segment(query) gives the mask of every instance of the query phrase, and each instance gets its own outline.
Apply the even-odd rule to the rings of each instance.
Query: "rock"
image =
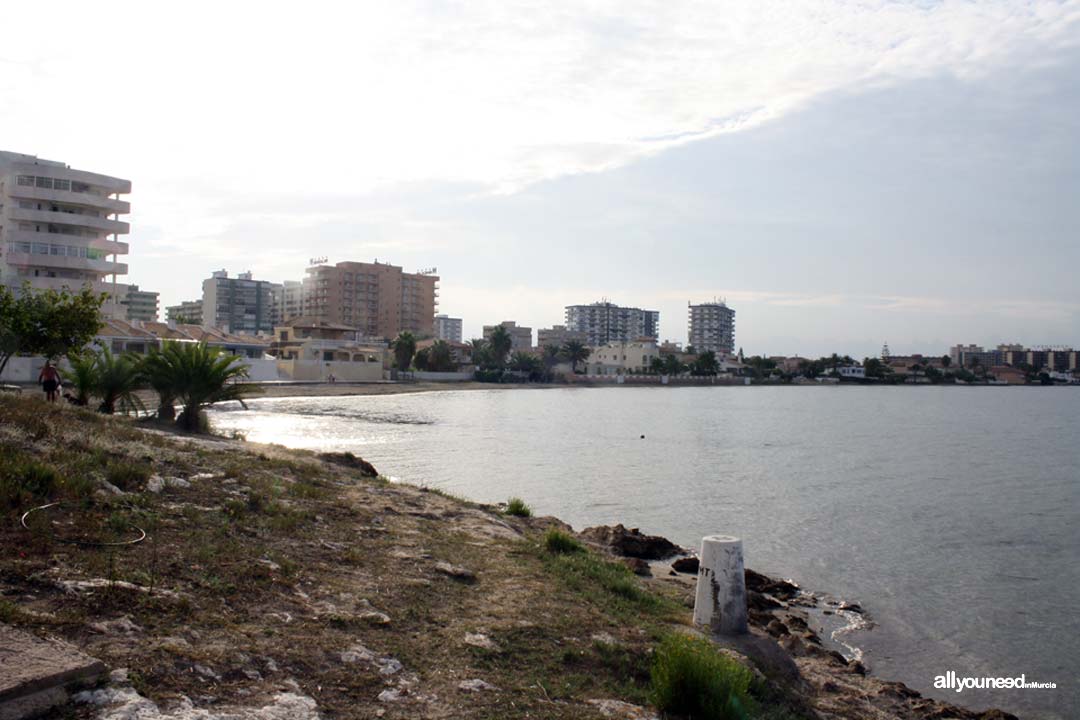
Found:
[[[747,594],[748,606],[749,610],[767,611],[781,608],[784,606],[772,597],[756,591],[748,590]]]
[[[458,684],[458,689],[469,692],[492,691],[498,691],[497,687],[480,679],[472,679],[468,680],[464,680]]]
[[[391,618],[387,614],[377,611],[368,611],[360,614],[358,618],[371,624],[382,625],[388,624],[391,622]]]
[[[611,646],[617,645],[618,641],[610,634],[606,632],[599,632],[590,636],[590,639],[595,643]]]
[[[854,674],[865,676],[867,671],[864,665],[860,662],[856,660],[848,662],[847,666],[849,671]]]
[[[791,633],[785,624],[774,618],[766,627],[766,631],[774,637],[780,637]]]
[[[392,675],[402,670],[404,665],[398,660],[390,656],[381,656],[362,645],[356,645],[351,648],[338,654],[341,662],[349,664],[366,663],[376,668],[381,675]]]
[[[0,623],[0,718],[16,718],[35,717],[56,706],[67,702],[69,690],[93,684],[106,675],[107,669],[103,663],[82,653],[74,647],[58,640],[40,638]]]
[[[830,693],[835,693],[840,691],[840,687],[835,682],[831,681],[826,681],[822,686],[822,691]]]
[[[651,576],[651,569],[648,562],[642,559],[633,557],[623,558],[623,563],[635,574],[641,576]]]
[[[840,611],[844,611],[856,613],[861,614],[865,612],[858,603],[851,603],[841,602],[837,609]]]
[[[199,675],[207,679],[217,681],[221,681],[221,676],[211,668],[204,665],[198,664],[197,663],[192,666],[193,671]]]
[[[143,629],[132,621],[128,616],[123,616],[114,620],[102,621],[89,624],[88,627],[91,631],[101,634],[109,635],[118,634],[123,634],[127,635],[132,634],[142,633]]]
[[[677,573],[696,574],[699,572],[699,558],[692,556],[688,557],[682,557],[675,560],[671,566]]]
[[[602,716],[624,720],[658,720],[658,716],[652,711],[646,708],[621,701],[610,699],[593,699],[585,701],[594,707]]]
[[[404,699],[406,693],[401,690],[394,688],[390,689],[384,690],[377,696],[378,702],[396,702]]]
[[[326,462],[354,469],[360,470],[361,474],[366,477],[377,477],[380,475],[373,465],[350,452],[332,452],[319,454],[317,457]]]
[[[491,651],[500,651],[499,645],[485,635],[480,633],[466,633],[464,640],[465,644],[475,647]]]
[[[627,529],[621,524],[613,526],[601,526],[585,529],[580,535],[587,540],[608,548],[616,554],[627,557],[632,557],[648,560],[660,560],[684,552],[683,549],[663,537],[644,535],[637,528]]]
[[[783,600],[788,600],[797,596],[800,591],[798,586],[786,580],[776,580],[746,568],[745,573],[745,583],[748,590],[768,594]]]
[[[155,474],[150,477],[147,482],[146,490],[155,494],[160,493],[167,488],[178,488],[183,489],[191,487],[191,483],[183,478],[175,477],[165,477]]]
[[[460,566],[456,566],[444,561],[441,561],[435,564],[435,570],[456,580],[468,583],[476,582],[476,576],[472,571]]]

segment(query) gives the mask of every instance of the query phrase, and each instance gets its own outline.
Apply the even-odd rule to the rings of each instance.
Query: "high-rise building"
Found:
[[[354,262],[340,262],[333,266],[319,265],[308,268],[303,288],[304,316],[323,322],[355,327],[366,337],[393,339],[401,332],[408,331],[420,338],[434,337],[434,317],[438,302],[438,277],[433,269],[416,273],[404,273],[401,267],[377,262],[372,263]]]
[[[588,338],[586,333],[581,331],[571,330],[562,325],[556,325],[550,328],[537,329],[537,346],[542,348],[548,346],[563,347],[567,342],[574,341],[579,342],[584,345],[588,344]]]
[[[86,285],[95,292],[110,294],[102,308],[106,317],[124,320],[128,309],[123,303],[128,284],[118,283],[117,276],[127,274],[128,266],[116,259],[128,253],[128,243],[119,241],[118,236],[129,232],[129,224],[118,217],[130,212],[130,204],[119,196],[131,192],[131,181],[71,168],[63,163],[11,152],[0,152],[0,283],[17,288],[27,281],[33,289],[69,289],[76,292]]]
[[[273,304],[272,313],[274,325],[276,326],[303,315],[303,283],[299,281],[286,281],[273,285]]]
[[[444,314],[435,315],[434,322],[435,338],[445,340],[451,342],[462,342],[462,318],[451,318]]]
[[[529,350],[532,346],[532,328],[517,325],[515,321],[504,321],[496,325],[483,326],[483,338],[489,341],[495,328],[500,326],[506,329],[511,338],[511,351]]]
[[[714,301],[696,305],[689,304],[689,318],[688,343],[698,353],[710,351],[714,353],[720,358],[730,357],[734,351],[735,312],[722,301]]]
[[[233,334],[239,333],[256,334],[260,332],[272,332],[274,327],[272,314],[273,300],[273,282],[254,280],[250,272],[242,273],[231,279],[225,270],[214,271],[211,277],[203,281],[202,318],[204,326],[223,330]]]
[[[135,320],[151,322],[157,321],[159,309],[159,293],[150,291],[140,290],[138,285],[127,285],[125,302],[127,306],[126,320]]]
[[[182,301],[180,304],[166,307],[166,321],[178,323],[203,326],[203,305],[202,300],[191,300],[189,301]]]
[[[643,338],[650,338],[655,340],[658,336],[659,324],[659,312],[629,307],[621,307],[605,300],[586,305],[574,305],[566,307],[566,328],[573,331],[585,333],[588,345],[594,347],[614,342],[635,342]]]

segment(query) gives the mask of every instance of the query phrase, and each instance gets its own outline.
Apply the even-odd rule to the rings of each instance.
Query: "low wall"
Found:
[[[422,371],[416,371],[411,373],[411,377],[416,380],[436,382],[464,382],[471,381],[474,377],[474,372],[444,372]]]
[[[381,362],[356,362],[334,361],[327,362],[319,361],[315,362],[288,360],[277,360],[276,365],[282,379],[311,382],[328,382],[331,375],[339,382],[378,382],[383,380],[383,367]]]

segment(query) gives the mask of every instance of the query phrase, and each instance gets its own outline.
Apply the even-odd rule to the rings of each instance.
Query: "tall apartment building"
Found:
[[[406,274],[401,267],[377,262],[372,263],[354,262],[340,262],[333,266],[321,265],[308,268],[303,287],[304,315],[319,321],[355,327],[366,337],[393,339],[401,332],[408,331],[421,339],[435,335],[434,318],[438,302],[438,277],[433,270]]]
[[[233,334],[239,333],[256,334],[260,332],[272,332],[274,327],[272,314],[273,300],[273,282],[254,280],[250,272],[242,273],[231,279],[225,270],[214,271],[211,277],[203,281],[202,316],[204,326],[220,329]]]
[[[128,285],[126,291],[125,303],[127,307],[126,319],[153,322],[157,321],[159,309],[159,293],[150,291],[140,290],[138,285]]]
[[[299,281],[286,281],[272,286],[272,318],[275,326],[303,315],[303,283]]]
[[[202,300],[192,300],[190,301],[182,301],[180,304],[166,307],[166,321],[171,322],[182,322],[182,323],[203,326],[203,305]]]
[[[644,338],[657,339],[659,327],[659,312],[629,307],[621,307],[605,300],[586,305],[574,305],[566,307],[566,328],[578,332],[585,333],[588,345],[595,347],[614,342],[634,342]]]
[[[450,342],[462,342],[462,318],[451,318],[444,314],[435,315],[434,321],[435,337]]]
[[[119,196],[131,192],[131,181],[71,168],[63,163],[0,150],[0,283],[16,288],[28,281],[34,289],[68,289],[76,291],[87,285],[93,292],[110,294],[102,309],[107,318],[124,319],[128,311],[123,302],[128,285],[117,282],[117,276],[127,274],[129,268],[116,258],[128,254],[128,243],[119,241],[119,235],[129,233],[129,224],[118,217],[130,212],[130,204]]]
[[[735,311],[720,300],[696,305],[689,303],[688,343],[698,353],[711,351],[721,358],[730,357],[734,352]]]
[[[489,325],[483,326],[483,338],[489,341],[495,328],[500,326],[506,329],[511,338],[511,352],[529,350],[532,346],[532,328],[523,326],[518,326],[515,321],[504,321],[496,325]]]
[[[567,342],[574,341],[579,342],[584,345],[588,344],[588,338],[586,333],[582,331],[571,330],[562,325],[556,325],[550,328],[537,329],[537,346],[542,348],[548,346],[563,347]]]

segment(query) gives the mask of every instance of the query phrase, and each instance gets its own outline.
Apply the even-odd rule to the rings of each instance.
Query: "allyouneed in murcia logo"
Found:
[[[959,693],[966,689],[1056,689],[1056,683],[1027,681],[1024,674],[1017,677],[970,677],[960,676],[954,671],[950,670],[944,675],[935,676],[934,689],[951,689]]]

